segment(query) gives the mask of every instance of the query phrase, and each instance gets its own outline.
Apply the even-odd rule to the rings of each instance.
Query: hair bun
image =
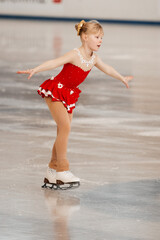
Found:
[[[77,24],[75,26],[76,31],[77,29],[77,35],[80,35],[80,31],[83,26],[86,22],[83,20],[82,20]]]
[[[78,22],[75,26],[76,31],[78,31]]]

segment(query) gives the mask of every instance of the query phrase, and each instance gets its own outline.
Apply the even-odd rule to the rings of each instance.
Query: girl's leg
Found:
[[[49,168],[55,169],[56,171],[57,167],[57,160],[56,151],[55,142],[52,149],[51,161],[49,163]],[[58,126],[57,128],[57,136],[58,134]]]
[[[51,161],[49,163],[49,168],[55,169],[56,171],[57,167],[57,160],[56,151],[55,142],[52,149]],[[70,119],[70,123],[71,123],[73,115],[73,113],[71,114],[72,113],[68,113],[69,119]],[[57,128],[57,137],[58,135],[58,126]]]
[[[69,170],[69,163],[67,159],[66,158],[67,148],[68,138],[70,131],[70,127],[72,116],[72,114],[68,114],[67,110],[66,109],[63,104],[64,103],[58,102],[51,102],[53,101],[49,98],[45,98],[45,100],[48,106],[50,111],[53,118],[57,124],[57,137],[53,148],[52,155],[53,153],[52,159],[56,161],[52,161],[49,166],[52,168],[53,168],[60,172],[61,171],[65,171]]]

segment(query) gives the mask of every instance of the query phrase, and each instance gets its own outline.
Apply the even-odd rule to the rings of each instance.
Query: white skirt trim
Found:
[[[50,96],[55,99],[55,100],[60,101],[66,106],[68,111],[70,111],[71,108],[75,107],[75,103],[73,104],[67,105],[67,103],[66,102],[56,98],[57,97],[54,97],[51,91],[44,91],[46,90],[41,88],[41,86],[38,90],[39,92],[44,94],[46,96],[44,97],[49,97]]]

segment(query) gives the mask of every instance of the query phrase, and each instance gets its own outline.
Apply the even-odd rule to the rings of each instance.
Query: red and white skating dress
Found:
[[[76,51],[80,61],[79,67],[70,63],[64,64],[62,71],[55,77],[53,77],[47,80],[40,85],[40,87],[37,92],[40,95],[44,98],[45,97],[51,97],[53,102],[54,101],[61,101],[67,109],[68,113],[72,113],[72,112],[75,107],[75,103],[78,101],[79,95],[81,91],[78,87],[85,79],[91,70],[91,66],[95,65],[94,64],[95,55],[93,54],[90,60],[88,61],[84,59],[79,50],[78,48],[74,49]]]

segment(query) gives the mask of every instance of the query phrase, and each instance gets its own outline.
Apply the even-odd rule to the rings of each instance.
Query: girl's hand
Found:
[[[33,75],[34,74],[36,73],[35,69],[29,69],[27,70],[21,71],[17,71],[18,74],[29,74],[28,79],[30,79]]]
[[[124,77],[122,81],[125,85],[128,89],[129,87],[128,82],[133,79],[133,76],[127,76],[125,77]]]

